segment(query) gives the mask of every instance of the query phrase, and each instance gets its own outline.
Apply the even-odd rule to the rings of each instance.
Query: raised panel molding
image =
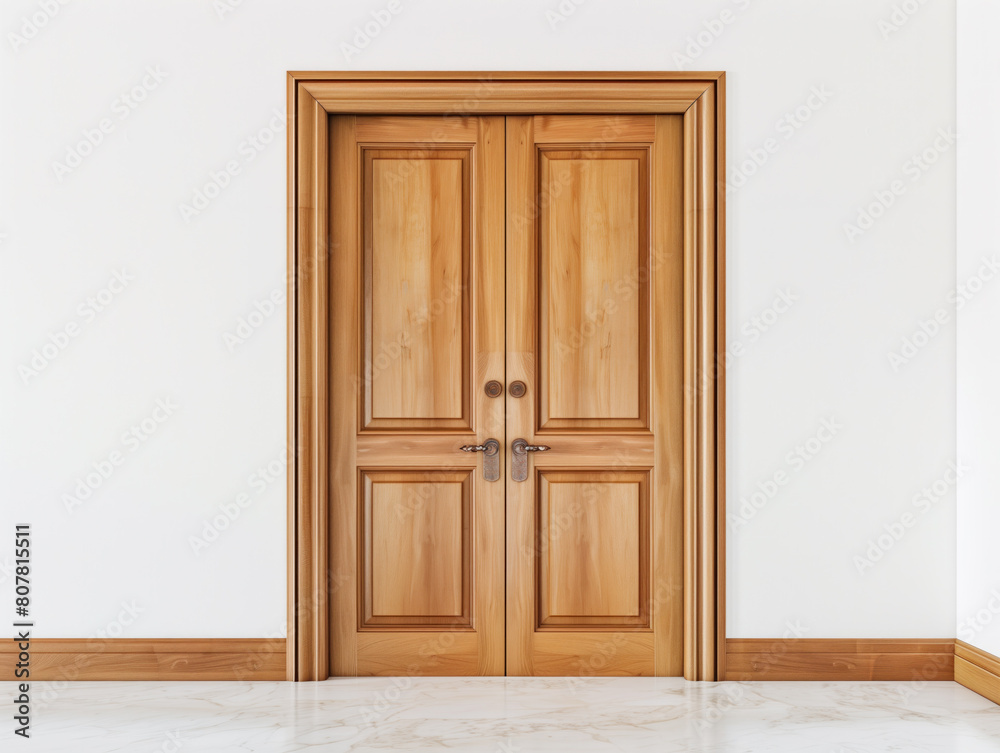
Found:
[[[567,630],[649,629],[650,558],[649,525],[649,472],[604,469],[537,471],[536,574],[538,630],[554,629]]]
[[[649,426],[649,149],[608,145],[588,150],[539,147],[537,194],[543,198],[538,220],[539,278],[538,284],[539,392],[538,430],[647,430]]]
[[[451,629],[471,628],[472,543],[472,471],[378,471],[361,471],[359,571],[362,575],[362,613],[359,617],[359,628],[399,630],[447,626]]]
[[[459,149],[428,145],[414,149],[362,147],[363,285],[361,393],[362,430],[391,430],[472,429],[471,388],[472,372],[469,286],[472,213],[471,178],[471,147]]]

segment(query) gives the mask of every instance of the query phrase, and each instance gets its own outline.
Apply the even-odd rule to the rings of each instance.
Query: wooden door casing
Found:
[[[342,312],[336,288],[338,227],[329,200],[344,185],[332,170],[331,119],[362,114],[377,114],[390,130],[393,118],[413,115],[578,114],[617,117],[624,113],[675,114],[683,118],[684,210],[680,222],[684,238],[684,496],[683,511],[684,601],[684,676],[689,680],[725,680],[725,358],[726,351],[725,278],[726,75],[718,71],[564,72],[512,71],[375,71],[289,71],[288,76],[288,450],[288,624],[287,679],[294,681],[322,680],[339,671],[342,635],[340,591],[358,586],[345,571],[333,536],[338,523],[332,484],[357,449],[340,424],[330,370],[340,356],[333,351],[333,331]],[[412,463],[433,463],[439,454],[434,442],[405,440]],[[346,462],[336,451],[349,445]],[[618,440],[629,446],[635,438],[625,435]],[[346,238],[361,231],[355,227],[346,229]]]

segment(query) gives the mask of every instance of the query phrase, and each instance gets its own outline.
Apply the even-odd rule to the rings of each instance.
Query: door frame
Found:
[[[287,680],[323,680],[329,676],[329,592],[341,584],[329,567],[328,457],[324,452],[329,438],[328,319],[331,287],[327,262],[332,252],[328,222],[328,117],[332,114],[460,115],[683,113],[684,153],[684,677],[689,680],[725,679],[725,74],[721,72],[321,72],[288,72],[288,504],[287,549],[288,559]]]

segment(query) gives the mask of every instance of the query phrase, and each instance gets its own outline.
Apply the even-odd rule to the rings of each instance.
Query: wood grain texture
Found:
[[[326,293],[327,260],[329,255],[327,229],[328,174],[327,169],[327,114],[315,99],[300,90],[295,100],[295,121],[292,259],[293,269],[289,269],[289,297],[293,311],[291,346],[294,350],[295,372],[289,383],[292,408],[290,419],[291,447],[303,449],[290,454],[289,464],[294,503],[289,524],[295,535],[289,554],[292,658],[289,668],[292,678],[302,680],[325,680],[328,671],[326,606],[329,587],[327,569],[327,482],[328,402],[329,398],[327,334],[328,300]]]
[[[554,144],[570,144],[584,148],[597,148],[609,142],[647,144],[653,141],[655,134],[655,117],[650,115],[631,115],[616,113],[609,113],[601,115],[562,115],[558,116],[538,115],[534,117],[535,138],[541,143]]]
[[[334,81],[302,80],[299,86],[331,113],[386,113],[419,115],[458,111],[466,115],[560,113],[565,114],[602,113],[683,113],[714,83],[702,80],[633,80],[609,81],[581,79],[536,81],[522,80],[409,80],[391,84],[374,80],[343,80]]]
[[[332,233],[337,250],[332,278],[332,396],[335,432],[330,494],[332,557],[338,584],[330,617],[333,624],[331,672],[336,675],[435,673],[503,674],[503,484],[483,480],[480,455],[460,452],[460,446],[503,436],[503,407],[485,396],[481,386],[491,379],[503,380],[503,118],[476,118],[458,125],[421,118],[411,130],[408,118],[333,117],[332,171],[340,187],[331,205]],[[444,657],[428,670],[418,653]],[[393,145],[368,148],[362,135]]]
[[[464,71],[288,71],[289,79],[303,83],[311,81],[377,81],[385,83],[419,81],[454,81],[488,83],[495,81],[564,81],[585,83],[591,81],[697,81],[714,82],[724,75],[721,71],[495,71]],[[547,112],[543,102],[539,112]]]
[[[330,193],[331,242],[335,251],[330,261],[329,287],[331,324],[328,349],[336,354],[330,374],[330,414],[333,418],[330,434],[330,476],[333,482],[329,488],[329,530],[324,532],[330,539],[330,570],[334,586],[330,600],[330,674],[351,676],[357,674],[357,630],[359,607],[358,541],[357,536],[358,476],[356,457],[356,445],[359,419],[358,410],[360,347],[359,327],[361,304],[358,288],[361,273],[360,228],[360,156],[355,132],[357,120],[352,116],[331,117],[329,157],[331,174],[336,175],[341,189]]]
[[[470,470],[454,472],[362,472],[363,498],[361,521],[364,616],[361,627],[376,626],[407,627],[421,625],[470,626],[472,479]]]
[[[810,681],[827,680],[908,681],[912,680],[947,681],[954,679],[954,642],[950,640],[874,640],[808,639],[728,639],[725,680],[736,681],[760,680],[775,681],[791,680]]]
[[[539,386],[540,428],[646,428],[648,411],[648,151],[603,149],[590,152],[541,150],[537,195],[547,198],[539,213],[538,280],[539,296]]]
[[[368,145],[399,144],[400,133],[405,130],[407,137],[406,143],[418,142],[425,146],[430,146],[443,142],[453,145],[460,144],[474,145],[477,141],[478,119],[473,117],[436,115],[427,117],[378,115],[356,117],[356,137],[359,143]]]
[[[684,406],[689,396],[684,385],[684,345],[688,329],[671,326],[671,322],[684,321],[684,163],[683,116],[661,115],[655,117],[654,146],[651,158],[651,200],[660,220],[651,224],[650,293],[661,315],[651,320],[651,360],[656,366],[651,375],[651,392],[659,397],[660,407],[650,415],[650,425],[654,438],[651,489],[652,497],[661,501],[651,509],[651,545],[652,569],[651,617],[654,631],[665,638],[655,652],[655,673],[659,676],[679,676],[684,674],[684,653],[673,648],[684,645],[684,528],[685,524],[684,487]]]
[[[957,640],[955,648],[955,680],[962,685],[987,698],[995,703],[1000,704],[1000,658],[961,640]]]
[[[724,418],[719,412],[719,378],[724,350],[724,318],[718,318],[721,310],[716,291],[725,282],[718,275],[717,260],[724,254],[718,233],[717,197],[722,191],[715,157],[718,149],[715,87],[709,89],[684,113],[685,321],[693,323],[685,337],[685,429],[686,465],[684,474],[686,495],[685,508],[685,675],[686,679],[714,679],[718,672],[717,642],[722,639],[724,594],[721,587],[723,574],[717,569],[724,543],[724,487],[718,475],[719,453],[725,449],[718,436],[724,432]]]
[[[955,657],[955,679],[958,683],[1000,705],[1000,675],[999,675],[961,657]]]
[[[471,218],[469,196],[471,174],[469,150],[423,149],[363,149],[365,202],[362,219],[365,239],[363,293],[364,297],[363,408],[362,429],[471,428],[471,388],[469,288]]]
[[[527,386],[525,397],[515,399],[506,395],[507,420],[506,467],[510,468],[512,457],[510,447],[513,439],[522,437],[531,442],[534,433],[533,406],[537,385],[535,377],[535,347],[533,322],[537,321],[534,273],[534,239],[537,210],[534,198],[535,174],[534,124],[532,117],[510,116],[506,118],[506,297],[506,382],[521,381]],[[536,613],[534,572],[536,552],[534,483],[531,469],[534,459],[529,459],[529,481],[518,483],[510,480],[510,473],[506,474],[506,675],[535,675],[534,652]]]
[[[603,629],[648,627],[649,563],[649,472],[619,472],[594,469],[585,471],[551,471],[539,473],[537,533],[539,543],[536,573],[538,629],[553,628],[565,629],[576,628]]]
[[[481,674],[502,674],[502,668],[486,673],[476,659],[482,655],[480,636],[475,632],[408,631],[404,632],[367,632],[358,634],[358,676],[473,676]]]
[[[556,117],[508,117],[507,379],[524,381],[528,391],[523,399],[508,398],[508,437],[551,446],[551,451],[531,456],[529,482],[508,481],[508,674],[569,674],[592,670],[599,663],[607,673],[655,674],[656,668],[681,673],[680,549],[660,555],[650,553],[652,540],[665,547],[680,539],[681,487],[662,483],[663,497],[656,495],[648,473],[656,473],[656,438],[649,428],[654,409],[677,414],[658,423],[679,428],[682,395],[678,378],[683,327],[676,286],[681,282],[681,236],[660,231],[657,240],[674,238],[676,245],[663,256],[663,289],[671,297],[652,300],[649,282],[662,271],[652,269],[650,224],[682,219],[679,122],[672,142],[657,143],[655,118],[634,121],[632,130],[618,134],[603,129],[602,118],[573,118],[563,126]],[[651,381],[651,319],[666,331],[663,367],[676,374]],[[673,149],[676,166],[661,156],[658,203],[652,210],[652,153]],[[680,467],[683,447],[676,439],[659,447],[666,471]],[[605,663],[609,634],[625,642],[618,660]],[[561,148],[567,139],[590,145],[587,150]],[[652,608],[670,614],[654,624],[650,618]],[[542,141],[543,132],[555,134],[558,146]],[[652,383],[675,394],[649,394]],[[569,519],[552,534],[552,518]],[[639,127],[651,140],[634,144]],[[674,182],[673,191],[663,190],[663,182]],[[629,483],[639,491],[625,493]],[[661,601],[651,605],[654,591]]]
[[[287,676],[286,665],[286,639],[33,639],[31,643],[31,681],[80,681],[103,680],[125,681],[198,680],[228,681],[249,680],[285,680]],[[0,645],[0,681],[14,681],[18,654],[17,642],[7,641]]]
[[[571,685],[574,677],[611,676],[653,676],[655,667],[651,659],[655,649],[656,636],[650,632],[633,632],[619,630],[614,632],[540,632],[536,634],[532,647],[532,674],[536,676],[566,676]]]

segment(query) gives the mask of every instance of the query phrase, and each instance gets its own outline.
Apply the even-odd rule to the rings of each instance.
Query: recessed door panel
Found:
[[[471,334],[468,279],[471,215],[470,184],[470,149],[439,148],[397,149],[363,148],[365,204],[362,211],[365,234],[364,280],[365,314],[362,322],[364,351],[362,394],[365,429],[421,428],[470,428]]]
[[[471,582],[472,474],[468,471],[428,473],[364,471],[362,475],[361,526],[364,617],[361,626],[367,628],[444,625],[456,628],[471,626],[470,599]]]
[[[649,542],[648,473],[606,471],[539,471],[537,497],[537,555],[536,578],[539,628],[571,628],[648,627]]]
[[[538,194],[549,198],[539,211],[538,273],[539,303],[539,392],[540,428],[641,428],[646,426],[648,353],[648,150],[606,148],[590,151],[539,149]]]

